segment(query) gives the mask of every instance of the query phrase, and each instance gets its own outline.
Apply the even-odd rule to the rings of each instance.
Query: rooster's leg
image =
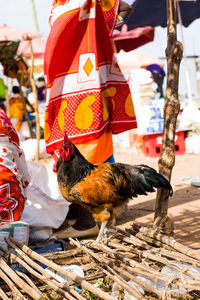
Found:
[[[100,241],[104,233],[106,226],[108,222],[108,220],[106,221],[101,223],[101,227],[100,228],[99,233],[96,240],[98,243]]]

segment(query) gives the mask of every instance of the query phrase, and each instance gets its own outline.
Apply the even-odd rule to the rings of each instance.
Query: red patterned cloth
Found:
[[[47,43],[45,54],[44,69],[47,82],[47,97],[45,117],[45,130],[44,130],[47,152],[53,154],[56,149],[60,148],[64,130],[66,130],[71,140],[76,144],[80,144],[87,143],[99,138],[107,131],[111,130],[113,134],[119,133],[136,127],[136,119],[130,91],[127,82],[122,73],[118,65],[114,54],[110,36],[115,24],[118,8],[118,0],[99,1],[93,0],[65,0],[60,1],[54,1],[50,21],[52,28]]]
[[[20,220],[23,211],[26,198],[25,190],[27,185],[29,184],[29,177],[27,169],[23,151],[19,148],[19,139],[17,134],[9,119],[4,111],[0,107],[0,223],[16,221]]]

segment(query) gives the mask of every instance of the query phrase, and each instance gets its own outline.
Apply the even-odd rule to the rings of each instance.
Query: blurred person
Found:
[[[36,82],[37,96],[39,104],[40,103],[45,101],[46,97],[46,85],[44,77],[39,77]]]
[[[21,217],[26,199],[26,189],[29,183],[30,178],[27,169],[27,167],[23,150],[20,148],[20,144],[18,135],[15,129],[12,125],[8,117],[1,107],[0,110],[0,224],[15,221],[19,221]]]
[[[3,79],[1,77],[0,79],[0,106],[6,113],[6,107],[4,103],[6,100],[6,91],[8,90],[8,86],[5,84]]]
[[[62,0],[58,1],[54,1],[50,18],[51,31],[47,41],[44,62],[44,69],[47,85],[47,92],[44,133],[47,152],[53,156],[56,162],[58,159],[65,129],[68,135],[86,159],[93,163],[101,163],[107,161],[114,163],[112,134],[117,134],[136,127],[136,119],[129,86],[120,69],[115,57],[110,36],[116,24],[117,15],[120,13],[118,0],[105,2],[97,1],[96,2],[84,0],[80,7],[80,1],[76,0]],[[91,215],[87,210],[75,205],[71,215],[77,214],[77,222],[68,232],[71,236],[77,234],[86,229],[94,228],[95,223]]]
[[[121,0],[119,0],[118,14],[116,23],[115,27],[118,27],[123,25],[126,19],[126,22],[128,18],[129,18],[133,11],[132,6],[125,2]]]
[[[63,1],[54,1],[50,19],[51,31],[47,41],[44,63],[44,71],[47,83],[47,90],[45,132],[45,136],[47,152],[52,154],[56,161],[59,155],[58,150],[62,143],[64,129],[66,130],[69,136],[82,152],[87,159],[93,163],[105,162],[113,154],[112,139],[112,133],[116,134],[136,127],[136,120],[130,90],[126,80],[121,72],[114,55],[112,44],[110,36],[115,24],[119,6],[119,1],[108,1],[104,4],[97,0],[96,4],[85,1],[80,9],[78,0],[72,1],[61,0]],[[63,15],[64,11],[69,13]],[[74,7],[71,11],[71,5]],[[94,14],[96,9],[96,18]],[[77,6],[77,10],[73,9]]]
[[[20,91],[19,86],[13,86],[12,90],[12,94],[10,98],[9,97],[8,105],[9,103],[8,110],[10,119],[17,132],[23,134],[21,131],[23,122],[26,122],[25,110],[22,97],[20,93]],[[25,96],[25,101],[26,105],[27,113],[30,121],[32,121],[36,118],[35,117],[31,115],[34,111],[34,108],[32,104],[30,103],[29,102],[27,98]]]
[[[160,65],[156,64],[152,64],[146,67],[146,69],[152,73],[152,76],[153,80],[157,85],[157,87],[156,92],[159,93],[159,97],[162,98],[164,97],[163,90],[163,84],[164,78],[166,75],[165,71],[164,70]]]
[[[12,90],[12,94],[8,102],[8,110],[10,119],[16,130],[19,132],[22,124],[25,111],[24,108],[22,97],[18,86],[13,86]]]

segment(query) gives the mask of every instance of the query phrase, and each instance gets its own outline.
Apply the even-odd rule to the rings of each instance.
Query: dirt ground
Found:
[[[194,176],[200,176],[200,154],[185,154],[183,155],[177,155],[175,165],[173,169],[171,182],[174,192],[173,196],[169,199],[169,206],[168,215],[173,220],[175,228],[174,234],[174,238],[181,243],[195,249],[200,248],[200,188],[190,185],[182,184],[181,180],[183,177]],[[119,221],[117,225],[122,228],[128,228],[133,222],[143,226],[151,227],[153,223],[156,193],[152,193],[147,196],[140,196],[130,201],[128,206],[128,210],[125,216]],[[136,154],[133,149],[124,149],[117,147],[115,147],[114,155],[117,162],[122,162],[132,164],[146,164],[158,170],[158,157],[151,158],[147,157],[142,154]]]

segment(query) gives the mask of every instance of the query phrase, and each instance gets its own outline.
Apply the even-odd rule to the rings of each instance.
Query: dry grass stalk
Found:
[[[32,258],[42,263],[56,271],[59,272],[65,276],[69,278],[77,283],[87,290],[103,299],[108,300],[113,300],[113,297],[99,289],[95,287],[86,281],[83,278],[76,275],[72,272],[68,271],[64,269],[60,266],[50,261],[41,255],[32,250],[27,246],[17,241],[10,237],[9,238],[10,242],[11,241],[21,249]]]

